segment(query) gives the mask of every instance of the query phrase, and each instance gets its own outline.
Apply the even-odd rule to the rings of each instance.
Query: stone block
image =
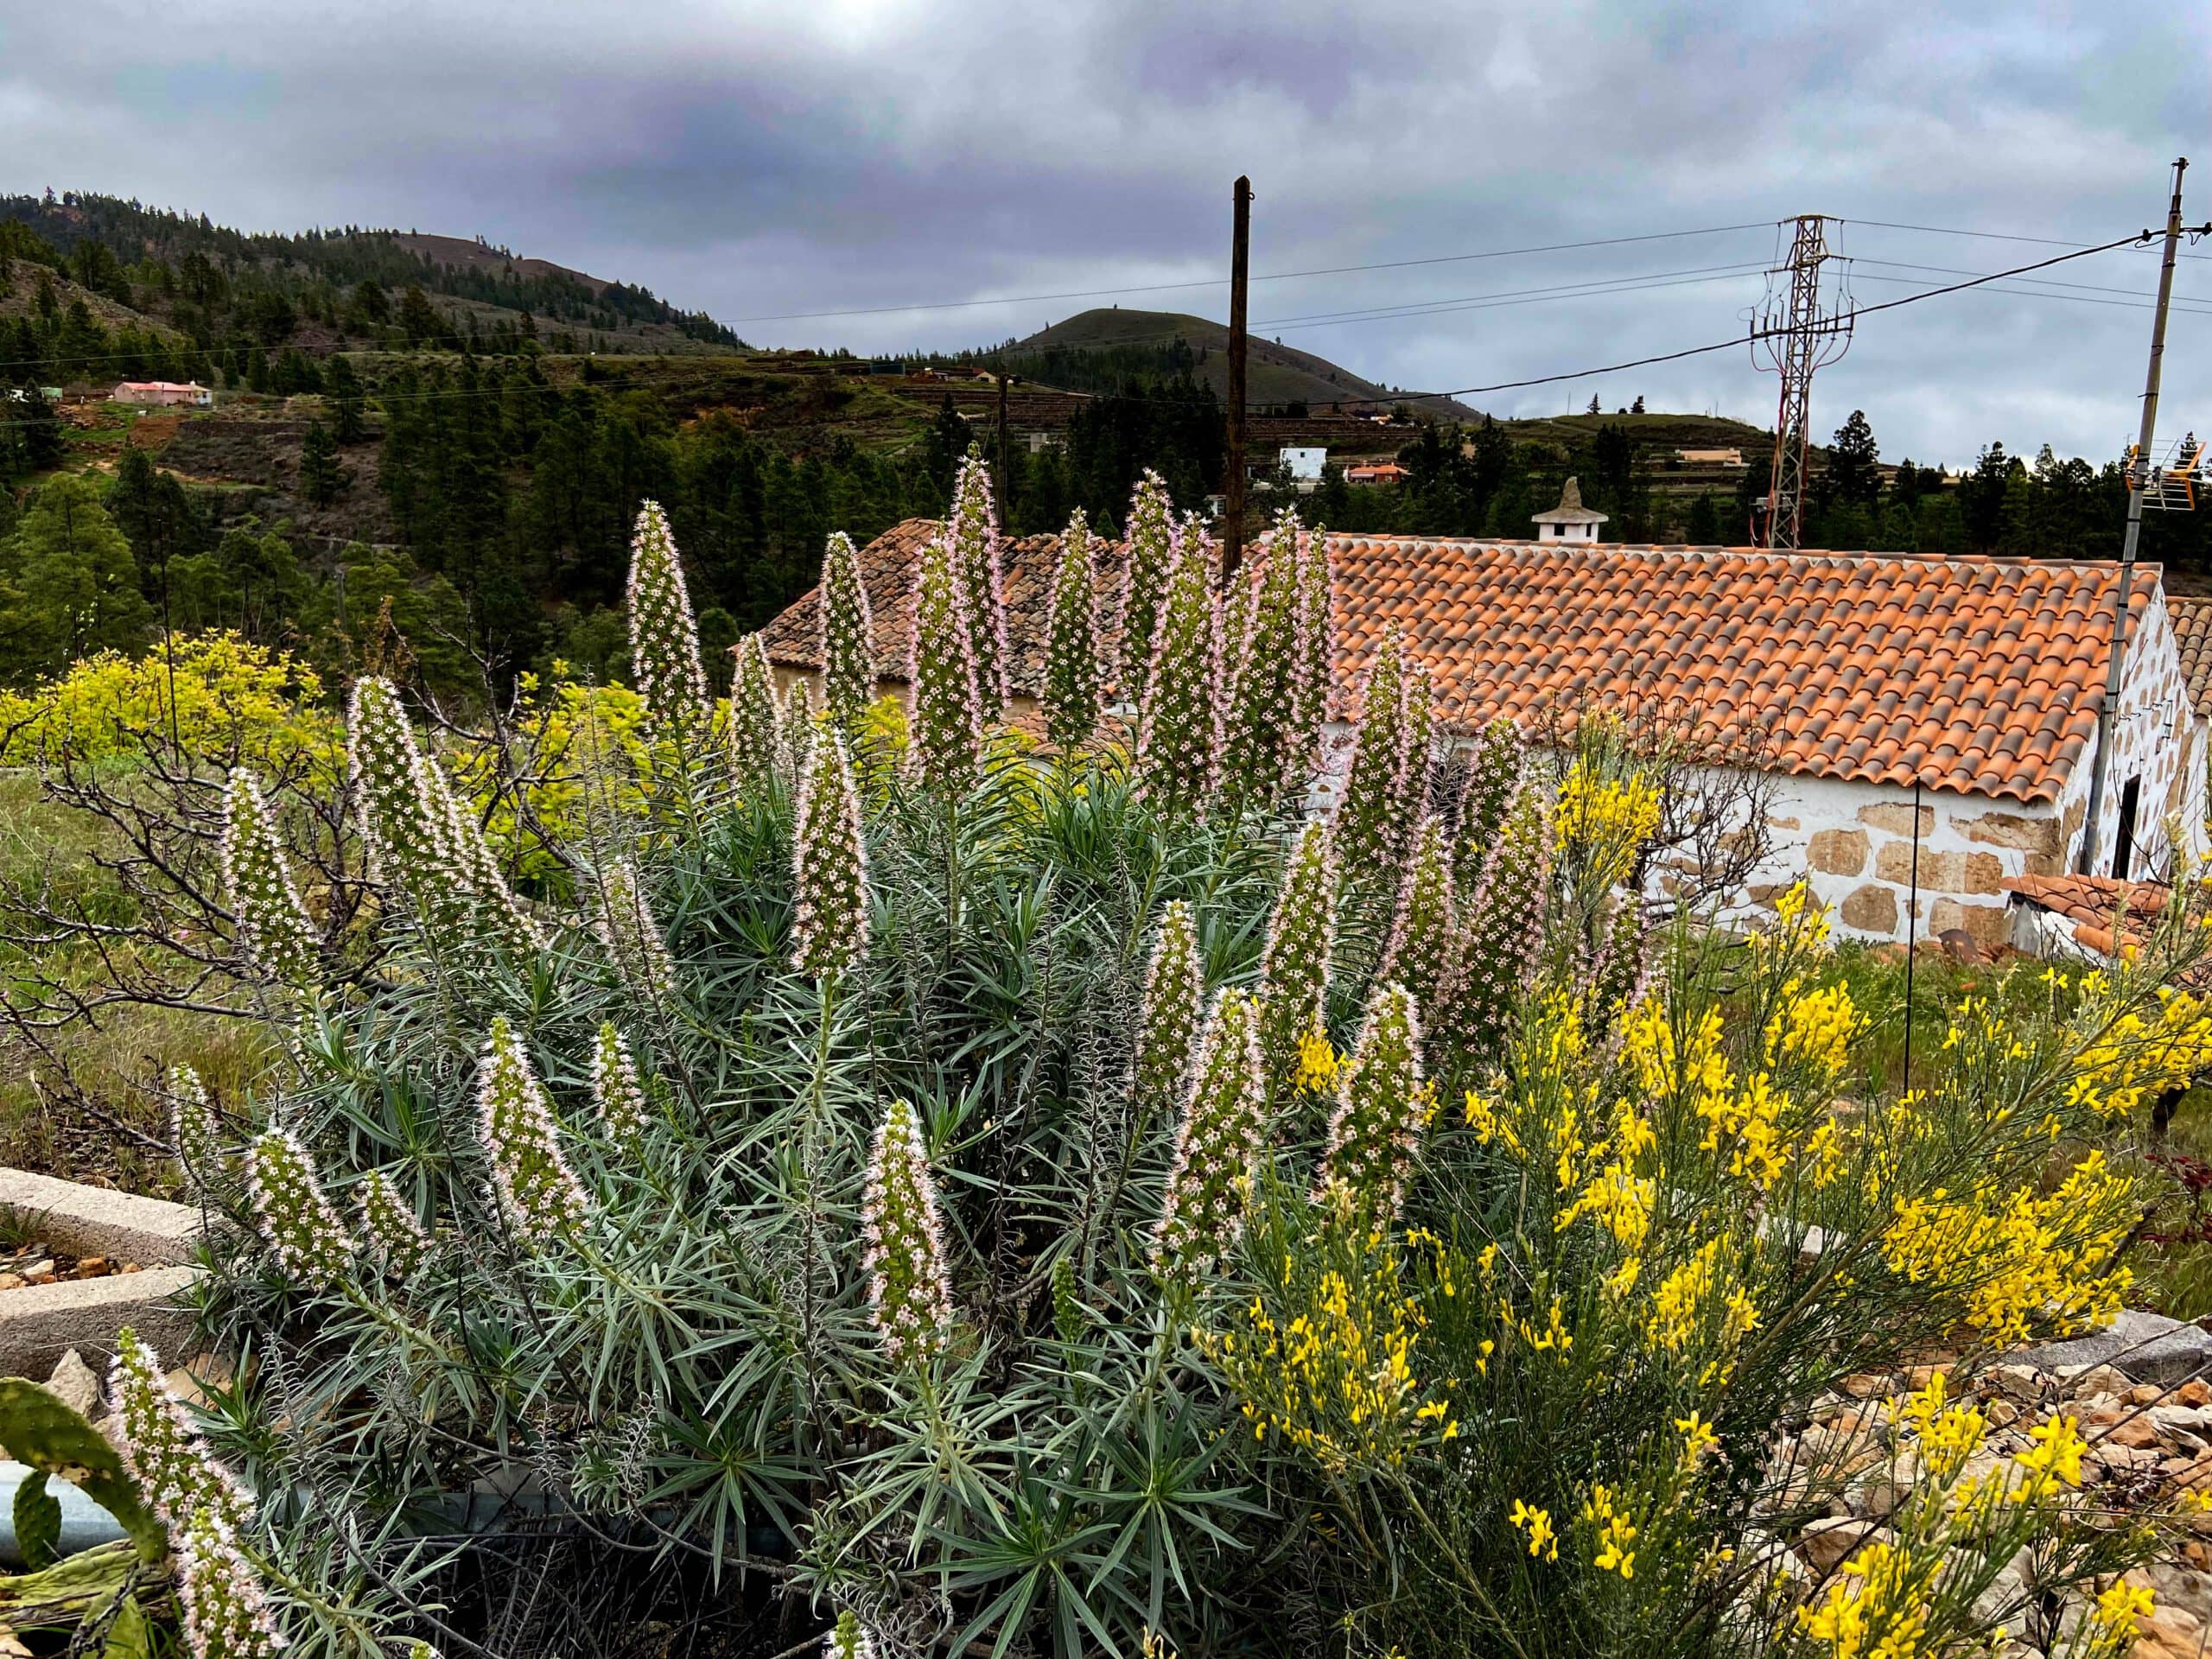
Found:
[[[1860,822],[1876,829],[1910,838],[1916,833],[1915,823],[1916,810],[1909,803],[1886,803],[1870,804],[1858,809],[1857,817]],[[1917,833],[1923,838],[1933,834],[1936,825],[1936,810],[1924,804],[1917,809]]]
[[[1869,838],[1863,830],[1831,828],[1815,832],[1808,845],[1808,861],[1812,869],[1825,874],[1847,876],[1859,875],[1865,868],[1869,849]]]
[[[1993,810],[1977,817],[1958,820],[1960,828],[1970,842],[2014,849],[2033,853],[2055,854],[2058,849],[2059,824],[2054,818],[2002,810]]]
[[[82,1185],[14,1168],[0,1167],[0,1203],[31,1218],[41,1240],[76,1255],[99,1255],[153,1266],[181,1264],[191,1260],[201,1228],[200,1212],[188,1206]]]
[[[1923,893],[1963,891],[1966,880],[1966,855],[1959,852],[1937,852],[1922,845],[1917,863],[1917,884]],[[1878,878],[1906,887],[1913,882],[1915,874],[1912,842],[1892,841],[1883,843],[1876,860],[1875,873]]]
[[[103,1363],[113,1354],[117,1332],[127,1325],[162,1353],[184,1353],[193,1340],[195,1318],[182,1296],[198,1278],[199,1268],[173,1266],[90,1280],[64,1281],[0,1292],[0,1374],[44,1380],[70,1349]]]
[[[1967,905],[1947,897],[1938,897],[1932,902],[1928,924],[1929,931],[1939,935],[1953,930],[1963,931],[1985,950],[2007,941],[2008,918],[2003,906]]]
[[[2044,1345],[2019,1355],[2020,1361],[2054,1373],[2062,1367],[2107,1365],[2116,1367],[2132,1379],[2156,1382],[2178,1382],[2212,1364],[2212,1335],[2196,1326],[2142,1310],[2123,1310],[2108,1327],[2081,1337]]]
[[[1966,855],[1964,891],[1970,894],[1995,894],[2001,892],[2005,875],[2004,861],[1996,854],[1975,852]]]
[[[1865,931],[1893,936],[1898,925],[1898,904],[1894,892],[1885,886],[1870,883],[1858,887],[1844,898],[1838,912],[1844,925]]]

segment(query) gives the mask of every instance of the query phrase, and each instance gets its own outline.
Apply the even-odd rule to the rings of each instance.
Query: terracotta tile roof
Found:
[[[1681,710],[1727,734],[1766,729],[1777,766],[1787,771],[2037,802],[2054,800],[2093,735],[2104,678],[2116,564],[1727,549],[1482,542],[1440,538],[1338,535],[1330,538],[1336,571],[1337,702],[1362,681],[1385,626],[1396,621],[1435,677],[1441,717],[1465,728],[1588,700]],[[936,524],[910,519],[878,538],[861,553],[875,623],[876,660],[894,677],[907,662],[912,562]],[[1011,543],[1005,561],[1014,689],[1033,694],[1039,676],[1051,569],[1058,537],[1041,535]],[[810,591],[767,626],[770,658],[789,666],[817,666],[815,596]],[[1102,590],[1109,632],[1116,626],[1122,549],[1101,542]],[[2159,586],[2158,566],[2138,565],[2131,613],[2139,617]]]
[[[2212,598],[2167,595],[2167,603],[2180,660],[2182,673],[2194,709],[2201,715],[2212,716]]]
[[[2077,943],[2108,958],[2115,954],[2114,926],[2126,923],[2156,918],[2162,914],[2171,897],[2171,888],[2160,883],[2131,881],[2101,876],[2069,874],[2049,876],[2031,875],[2007,880],[2002,884],[2006,891],[2070,923]],[[2122,925],[2120,943],[2131,950],[2140,948],[2144,936],[2137,927]]]

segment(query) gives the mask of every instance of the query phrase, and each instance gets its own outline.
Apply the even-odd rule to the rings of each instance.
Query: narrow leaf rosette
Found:
[[[1137,741],[1137,771],[1146,800],[1169,814],[1203,814],[1215,789],[1221,754],[1219,617],[1203,533],[1193,525],[1180,525],[1175,531],[1175,560],[1141,704]]]
[[[1474,747],[1459,810],[1456,854],[1457,874],[1463,887],[1471,889],[1478,881],[1512,804],[1522,777],[1524,748],[1517,728],[1507,719],[1491,721]]]
[[[874,694],[875,674],[872,653],[873,624],[868,598],[855,546],[849,535],[839,531],[828,538],[817,601],[824,705],[850,747],[858,740],[863,713]]]
[[[623,983],[639,998],[658,1005],[674,997],[676,988],[676,969],[663,932],[652,911],[637,864],[627,857],[614,860],[599,877],[599,905],[594,918],[594,930]]]
[[[627,585],[627,603],[632,668],[649,719],[667,734],[704,730],[710,706],[709,683],[701,655],[696,625],[673,537],[659,504],[647,499],[637,517]]]
[[[952,1317],[950,1283],[935,1191],[917,1115],[909,1102],[894,1099],[877,1132],[868,1172],[862,1205],[863,1263],[868,1276],[871,1313],[889,1358],[899,1367],[920,1367],[942,1354],[951,1334]]]
[[[984,724],[996,721],[1007,696],[1009,664],[999,532],[988,463],[973,449],[958,471],[946,532],[951,548],[970,629],[976,680]]]
[[[225,826],[221,843],[222,865],[235,921],[238,949],[264,977],[296,996],[311,996],[321,982],[319,937],[296,887],[282,842],[256,779],[245,768],[232,770],[226,791]]]
[[[193,1066],[181,1063],[172,1066],[167,1076],[171,1138],[191,1191],[204,1197],[208,1194],[226,1168],[222,1125],[202,1080]]]
[[[589,1198],[562,1152],[555,1116],[520,1041],[505,1017],[494,1019],[480,1064],[479,1131],[491,1164],[496,1199],[515,1236],[527,1246],[550,1236],[572,1236],[591,1212]]]
[[[271,1613],[257,1569],[239,1547],[234,1528],[212,1510],[202,1509],[188,1516],[175,1538],[176,1583],[186,1640],[196,1659],[267,1659],[288,1646]]]
[[[1431,1097],[1421,1076],[1419,1012],[1413,995],[1404,986],[1389,982],[1376,992],[1339,1085],[1338,1100],[1329,1125],[1327,1146],[1313,1192],[1317,1201],[1335,1196],[1369,1220],[1395,1217],[1403,1198],[1414,1154],[1431,1113]]]
[[[1485,868],[1481,887],[1465,913],[1458,983],[1454,998],[1452,1034],[1470,1056],[1486,1060],[1501,1049],[1526,985],[1544,931],[1550,873],[1550,814],[1542,780],[1530,776],[1522,783]]]
[[[1300,728],[1305,703],[1299,681],[1307,654],[1300,634],[1306,622],[1300,592],[1300,533],[1294,513],[1285,508],[1262,545],[1247,605],[1249,618],[1237,647],[1224,753],[1224,785],[1243,800],[1272,804],[1304,783],[1318,740],[1318,730]]]
[[[246,1185],[261,1235],[287,1275],[307,1287],[321,1290],[335,1289],[351,1277],[355,1246],[340,1215],[326,1197],[307,1149],[289,1130],[271,1128],[250,1143],[246,1155]]]
[[[214,1457],[181,1402],[168,1387],[159,1354],[126,1325],[118,1333],[109,1374],[109,1395],[115,1412],[118,1450],[147,1508],[175,1533],[192,1514],[213,1513],[235,1529],[252,1513],[252,1499],[235,1478]]]
[[[1458,917],[1450,847],[1442,824],[1427,815],[1416,829],[1411,858],[1385,953],[1376,976],[1378,982],[1398,982],[1411,992],[1419,1007],[1433,1009],[1446,1006],[1458,971],[1459,945]]]
[[[843,741],[834,728],[825,728],[816,735],[813,762],[805,776],[798,805],[793,839],[794,902],[792,961],[800,972],[821,980],[836,977],[865,961],[868,946],[869,896],[860,799]]]
[[[1102,660],[1096,600],[1096,569],[1090,534],[1084,514],[1078,509],[1072,516],[1063,537],[1061,555],[1055,571],[1051,598],[1043,691],[1047,741],[1065,753],[1090,741],[1102,716],[1105,669]]]
[[[1122,696],[1126,702],[1141,706],[1175,557],[1173,505],[1166,482],[1156,471],[1147,469],[1135,488],[1128,518],[1128,560],[1122,613],[1122,629],[1119,655]]]
[[[620,1145],[632,1146],[644,1130],[649,1110],[641,1077],[628,1043],[611,1022],[602,1022],[594,1039],[591,1078],[594,1103],[607,1134]]]
[[[780,725],[772,674],[760,634],[747,635],[738,645],[729,704],[728,740],[733,780],[742,795],[755,795],[767,788],[781,755]]]
[[[1317,822],[1304,827],[1291,850],[1281,889],[1271,917],[1262,959],[1260,1037],[1271,1099],[1279,1105],[1290,1098],[1300,1068],[1302,1046],[1308,1036],[1321,1031],[1336,920],[1337,869],[1328,830]]]
[[[916,778],[938,786],[963,787],[974,779],[980,758],[983,726],[976,664],[963,585],[949,538],[939,536],[924,548],[918,569],[910,682],[913,698],[909,760]]]
[[[1177,1137],[1155,1241],[1154,1259],[1163,1267],[1207,1272],[1224,1262],[1240,1237],[1250,1201],[1253,1170],[1262,1142],[1267,1088],[1259,1049],[1257,1013],[1249,995],[1232,987],[1217,995],[1205,1032]]]
[[[375,1169],[364,1176],[357,1186],[357,1205],[367,1251],[391,1276],[403,1281],[412,1277],[428,1255],[431,1237],[412,1205],[385,1172]]]
[[[1187,905],[1179,899],[1166,905],[1147,973],[1132,1082],[1133,1119],[1140,1124],[1149,1122],[1154,1114],[1174,1110],[1184,1099],[1193,1063],[1204,1009],[1205,978],[1195,925]]]

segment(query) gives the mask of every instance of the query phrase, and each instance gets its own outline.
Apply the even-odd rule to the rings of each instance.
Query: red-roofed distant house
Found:
[[[1396,624],[1433,678],[1440,725],[1464,737],[1501,715],[1529,724],[1586,703],[1658,711],[1695,721],[1707,732],[1755,739],[1774,788],[1769,814],[1774,853],[1750,899],[1804,875],[1847,937],[1901,939],[1962,929],[1986,946],[2007,939],[2007,881],[2071,871],[2081,847],[2120,568],[2112,563],[1364,535],[1332,535],[1336,657],[1331,713],[1343,735],[1383,630]],[[2097,868],[2152,876],[2166,862],[2169,818],[2202,836],[2204,753],[2157,566],[2137,565],[2129,592],[2127,648]],[[883,534],[861,552],[885,689],[902,690],[910,655],[914,565],[937,524],[912,519]],[[1034,713],[1057,536],[1009,540],[1002,549],[1015,714]],[[815,595],[810,592],[763,631],[768,656],[787,676],[819,671]],[[1094,542],[1102,553],[1100,599],[1109,643],[1117,649],[1123,550]]]
[[[141,406],[185,406],[205,407],[212,405],[212,391],[196,383],[174,383],[163,381],[125,381],[118,382],[109,395],[110,401]]]

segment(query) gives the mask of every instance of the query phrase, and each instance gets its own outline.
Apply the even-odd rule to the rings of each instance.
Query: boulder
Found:
[[[100,1383],[99,1378],[73,1347],[62,1353],[45,1386],[65,1403],[89,1420],[99,1415]]]
[[[2022,1362],[2054,1373],[2065,1367],[2110,1365],[2133,1380],[2174,1384],[2202,1369],[2212,1368],[2212,1334],[2193,1325],[2140,1310],[2123,1310],[2108,1327],[2088,1334],[2030,1350],[2018,1357]]]

